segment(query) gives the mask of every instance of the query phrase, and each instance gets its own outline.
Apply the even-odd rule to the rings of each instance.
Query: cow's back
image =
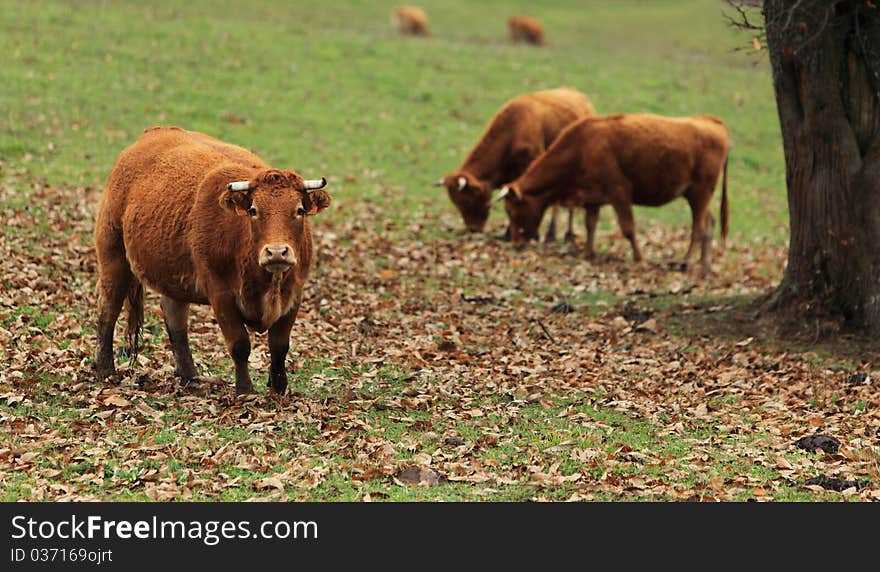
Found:
[[[667,117],[650,114],[620,114],[612,116],[588,119],[576,125],[573,144],[582,145],[584,150],[583,172],[596,181],[614,181],[623,176],[632,188],[634,203],[651,206],[662,205],[680,195],[696,179],[717,176],[728,153],[728,132],[722,120],[711,116]]]
[[[570,87],[564,87],[555,89],[535,92],[522,96],[516,100],[522,110],[522,115],[531,115],[540,123],[544,139],[544,148],[548,147],[563,129],[572,123],[582,118],[596,116],[596,110],[588,98],[582,93]]]
[[[188,131],[174,127],[155,127],[146,130],[137,141],[123,151],[112,168],[102,200],[101,212],[108,215],[113,222],[119,222],[132,201],[155,205],[166,202],[187,206],[192,205],[197,187],[208,171],[224,163],[238,164],[250,168],[266,167],[264,162],[257,156],[243,148],[228,144],[201,133]]]
[[[480,139],[472,149],[462,165],[461,169],[487,181],[494,187],[517,178],[538,155],[546,149],[566,126],[579,118],[595,114],[595,110],[587,97],[573,88],[564,87],[555,89],[528,93],[509,100],[493,117]]]
[[[172,127],[147,129],[135,143],[123,151],[112,169],[99,210],[96,233],[120,237],[132,270],[138,278],[158,291],[180,299],[203,301],[203,293],[197,292],[194,266],[190,255],[191,213],[198,200],[199,209],[217,211],[213,213],[200,213],[200,221],[213,217],[230,225],[238,224],[223,213],[218,201],[222,186],[206,186],[202,184],[207,176],[218,169],[228,171],[228,178],[245,178],[256,169],[267,166],[257,156],[240,147],[224,143],[209,136]],[[196,197],[200,189],[211,197]]]

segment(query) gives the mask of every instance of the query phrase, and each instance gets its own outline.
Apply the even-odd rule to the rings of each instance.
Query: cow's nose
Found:
[[[284,244],[265,245],[261,252],[259,262],[260,266],[271,272],[283,271],[297,263],[291,247]]]

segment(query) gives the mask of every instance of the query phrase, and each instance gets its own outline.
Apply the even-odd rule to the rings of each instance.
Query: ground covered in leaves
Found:
[[[145,345],[136,365],[119,358],[120,375],[114,384],[98,384],[89,372],[94,348],[95,259],[90,236],[99,189],[41,187],[24,174],[11,173],[0,190],[6,225],[0,240],[3,291],[0,303],[0,492],[4,500],[743,500],[880,499],[878,360],[875,354],[843,351],[847,343],[782,345],[767,331],[753,302],[779,279],[785,251],[760,244],[729,244],[711,277],[678,270],[672,264],[686,248],[687,229],[645,225],[639,230],[647,262],[632,264],[627,243],[607,226],[599,238],[600,258],[592,264],[581,259],[578,245],[533,246],[519,252],[490,235],[464,236],[454,216],[415,215],[408,223],[383,222],[382,207],[336,200],[334,215],[316,219],[317,262],[291,343],[291,394],[279,397],[264,393],[269,360],[264,336],[257,336],[251,366],[260,395],[233,398],[231,365],[209,308],[196,308],[190,321],[195,358],[208,381],[195,387],[178,388],[155,294],[148,297]],[[492,233],[500,235],[501,221],[495,212]]]

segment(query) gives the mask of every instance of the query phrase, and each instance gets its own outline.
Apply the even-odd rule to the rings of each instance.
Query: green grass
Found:
[[[91,1],[26,3],[1,1],[0,48],[7,55],[0,76],[5,88],[0,96],[0,158],[9,165],[23,165],[51,184],[102,185],[117,154],[148,126],[173,123],[252,148],[274,165],[295,167],[308,176],[328,175],[338,208],[328,216],[346,216],[360,199],[388,204],[387,218],[404,221],[407,213],[420,208],[456,218],[445,196],[430,186],[434,179],[457,166],[496,109],[507,99],[526,91],[571,84],[588,94],[601,113],[646,111],[670,115],[713,113],[728,121],[733,138],[730,172],[732,231],[749,240],[784,241],[786,233],[784,172],[774,99],[766,61],[731,51],[748,43],[748,37],[726,27],[720,3],[706,0],[542,2],[424,2],[436,36],[428,40],[396,37],[388,23],[393,2],[336,2],[320,9],[306,3],[208,1],[132,3]],[[503,21],[513,11],[530,12],[544,20],[550,46],[541,50],[507,45]],[[687,205],[682,200],[663,208],[639,208],[636,217],[680,225],[690,223]],[[498,206],[492,220],[501,220],[504,212]],[[610,210],[602,219],[610,225]]]

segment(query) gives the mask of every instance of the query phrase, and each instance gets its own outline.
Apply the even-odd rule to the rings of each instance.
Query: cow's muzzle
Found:
[[[259,257],[259,264],[264,270],[274,273],[284,272],[296,264],[297,261],[293,253],[293,249],[288,245],[283,244],[265,245],[261,250]]]

